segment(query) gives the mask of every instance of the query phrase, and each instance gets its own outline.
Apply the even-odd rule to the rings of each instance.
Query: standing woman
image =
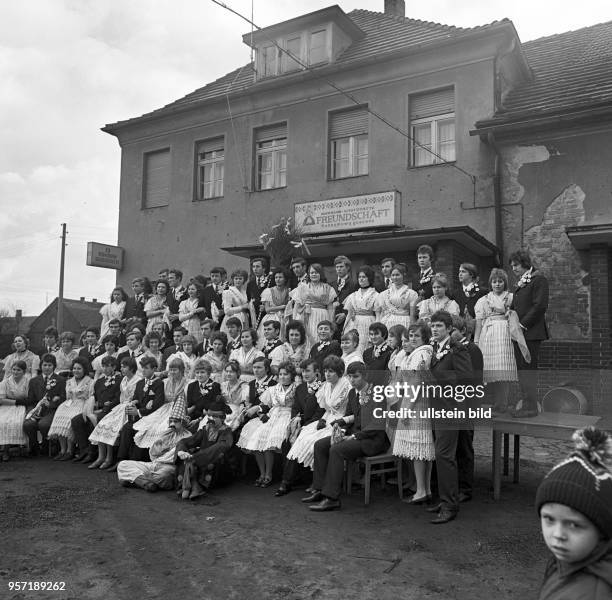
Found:
[[[11,373],[12,365],[18,361],[22,361],[26,363],[26,374],[34,378],[38,373],[40,362],[40,358],[29,349],[29,339],[23,335],[16,335],[13,340],[13,347],[15,352],[7,356],[4,360],[4,373],[7,378]]]
[[[240,365],[241,373],[241,380],[248,382],[254,378],[253,371],[253,361],[259,357],[264,357],[263,352],[257,349],[256,345],[257,341],[257,332],[253,329],[246,329],[242,331],[240,338],[241,346],[232,351],[229,357],[230,361],[235,361]]]
[[[9,446],[14,445],[24,445],[28,441],[23,429],[23,425],[28,397],[28,385],[31,377],[26,374],[27,368],[25,361],[19,360],[12,363],[10,371],[5,371],[5,376],[0,385],[0,449],[2,453],[2,461],[7,462],[9,458]]]
[[[147,333],[151,332],[155,324],[165,322],[164,318],[168,311],[167,296],[169,292],[169,285],[166,280],[160,279],[155,283],[155,295],[151,296],[146,302],[144,308],[147,319],[146,331]]]
[[[211,339],[211,349],[203,357],[212,366],[211,378],[216,382],[220,384],[223,379],[223,373],[228,361],[226,352],[227,340],[227,335],[223,332],[217,331],[212,334]]]
[[[436,273],[431,280],[431,284],[433,295],[429,298],[422,301],[418,304],[419,318],[429,323],[431,316],[438,311],[445,311],[452,315],[459,315],[460,310],[458,304],[447,296],[449,285],[448,279],[444,273]]]
[[[301,374],[300,363],[308,357],[309,346],[306,342],[306,332],[303,324],[299,321],[289,321],[286,327],[286,333],[287,341],[282,345],[283,355],[283,362],[289,361],[295,366],[297,374]]]
[[[489,281],[490,292],[478,300],[475,306],[476,322],[474,340],[483,354],[483,380],[486,387],[487,397],[492,400],[496,412],[507,412],[511,399],[520,397],[517,367],[512,341],[513,337],[513,330],[523,338],[523,347],[527,347],[518,320],[512,328],[510,309],[514,295],[507,290],[509,278],[503,269],[493,268],[490,274]]]
[[[70,377],[74,361],[79,355],[78,350],[74,348],[75,336],[72,332],[68,331],[61,333],[59,340],[61,348],[54,353],[57,363],[57,369],[58,374],[65,378]]]
[[[264,315],[259,318],[260,322],[257,331],[260,340],[264,340],[263,329],[263,325],[264,321],[273,320],[281,322],[280,337],[281,341],[285,339],[284,313],[289,299],[289,291],[287,286],[288,274],[282,269],[278,269],[273,272],[272,279],[275,285],[264,289],[261,295],[261,299],[264,309]]]
[[[377,314],[376,321],[382,322],[388,329],[392,326],[398,324],[407,327],[415,320],[416,310],[416,304],[418,300],[418,294],[407,285],[404,281],[406,277],[406,268],[403,264],[399,263],[393,266],[390,275],[391,282],[388,288],[379,294],[375,305]]]
[[[225,423],[233,432],[240,426],[243,416],[243,410],[246,409],[249,402],[249,384],[241,379],[241,371],[239,363],[234,360],[230,360],[224,370],[224,379],[221,384],[222,395],[225,401],[231,409],[231,414],[227,415]]]
[[[179,319],[181,326],[187,330],[187,333],[195,338],[198,344],[202,342],[202,339],[200,315],[204,314],[206,310],[201,303],[202,286],[198,283],[192,281],[187,288],[188,298],[180,302],[179,307]]]
[[[223,301],[223,308],[226,318],[220,329],[227,333],[227,327],[224,322],[231,316],[238,318],[242,324],[242,329],[249,328],[249,302],[247,297],[246,286],[248,275],[246,271],[242,269],[237,269],[232,273],[231,278],[233,285],[231,285],[222,293]]]
[[[373,269],[368,266],[364,266],[359,269],[357,278],[359,289],[348,296],[344,302],[344,307],[347,311],[347,317],[344,328],[345,332],[355,328],[359,335],[359,349],[362,353],[366,348],[368,344],[369,334],[369,326],[376,321],[375,308],[376,302],[379,295],[374,286],[375,280],[375,274]]]
[[[93,380],[86,374],[91,370],[88,363],[83,357],[76,357],[72,365],[72,377],[66,381],[66,400],[60,404],[55,413],[48,435],[49,440],[54,437],[58,438],[60,446],[60,453],[54,460],[70,460],[73,456],[74,452],[75,438],[71,423],[72,418],[81,414],[86,415],[87,405],[94,402],[94,391]]]
[[[126,293],[122,287],[118,286],[113,289],[110,299],[110,303],[103,306],[99,311],[102,318],[100,329],[100,338],[102,338],[109,333],[109,322],[113,319],[122,320],[124,316],[128,297]]]
[[[309,282],[302,282],[289,294],[294,301],[294,316],[304,322],[309,347],[315,345],[318,340],[317,328],[321,321],[327,321],[334,322],[334,303],[337,299],[337,295],[334,289],[327,283],[322,265],[314,262],[309,269]]]

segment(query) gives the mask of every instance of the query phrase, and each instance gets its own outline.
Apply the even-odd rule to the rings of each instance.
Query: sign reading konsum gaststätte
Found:
[[[87,265],[113,269],[117,270],[121,270],[123,266],[123,248],[116,246],[112,246],[94,242],[88,242],[87,247]]]
[[[303,234],[327,233],[331,232],[400,225],[399,205],[399,194],[396,190],[378,193],[295,204],[294,217],[296,229]]]

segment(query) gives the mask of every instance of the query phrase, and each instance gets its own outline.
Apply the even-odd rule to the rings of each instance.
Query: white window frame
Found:
[[[412,139],[411,146],[411,166],[416,167],[428,166],[447,163],[456,161],[456,129],[455,112],[440,114],[411,121],[411,135]],[[455,135],[453,141],[453,159],[444,159],[438,157],[441,155],[441,142],[439,138],[439,124],[443,121],[452,120],[455,127]],[[421,146],[417,144],[417,139],[416,128],[430,124],[431,146],[430,150],[436,154],[427,153],[429,159],[427,162],[418,164],[416,159],[417,151]]]
[[[304,37],[303,33],[296,33],[287,36],[283,40],[282,47],[286,50],[288,50],[288,45],[290,41],[299,40],[299,48],[298,52],[291,52],[301,63],[304,63],[303,55],[304,43]],[[281,52],[281,73],[289,73],[297,71],[303,68],[301,64],[295,62],[286,52]]]
[[[260,47],[259,53],[261,69],[259,71],[259,78],[265,78],[275,76],[278,74],[279,64],[279,52],[277,47],[273,45],[268,44]],[[271,50],[274,59],[268,63],[266,60],[267,50]],[[270,67],[268,70],[268,64]]]
[[[330,61],[329,50],[329,28],[327,25],[325,28],[319,29],[320,28],[308,30],[308,65],[310,66],[328,63]],[[319,61],[315,62],[312,59],[312,36],[318,33],[325,33],[325,42],[323,47],[325,55],[324,60]]]
[[[287,161],[287,137],[261,141],[256,143],[256,191],[262,191],[286,187]],[[263,159],[269,155],[270,157],[271,170],[265,172],[271,174],[271,184],[263,187],[264,172],[262,172]],[[284,169],[283,166],[283,156],[284,158]]]
[[[198,150],[197,165],[197,201],[223,197],[225,167],[224,163],[225,157],[225,148],[221,140],[218,148],[211,150]],[[206,181],[206,173],[210,169],[210,179]]]
[[[352,177],[364,176],[369,174],[369,144],[368,133],[341,138],[330,139],[331,147],[330,146],[331,166],[330,179],[335,180],[344,179]],[[338,166],[346,162],[346,159],[336,158],[336,150],[339,144],[348,142],[349,146],[348,163],[348,174],[341,175],[337,174],[339,170]],[[359,141],[366,140],[368,144],[368,152],[363,155],[358,154]],[[359,172],[359,161],[364,158],[366,159],[366,170],[363,174]]]

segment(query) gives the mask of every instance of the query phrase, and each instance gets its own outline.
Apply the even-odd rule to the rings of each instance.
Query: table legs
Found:
[[[493,430],[492,466],[493,494],[494,500],[499,500],[501,492],[502,453],[502,433],[498,431]]]
[[[520,465],[520,436],[515,434],[514,437],[513,460],[514,461],[513,472],[513,483],[519,483]]]

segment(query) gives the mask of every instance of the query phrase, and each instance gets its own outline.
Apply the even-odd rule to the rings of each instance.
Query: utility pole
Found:
[[[65,251],[66,243],[66,223],[62,223],[62,236],[61,253],[60,266],[59,289],[57,312],[57,321],[56,326],[59,332],[61,333],[63,329],[63,306],[64,284]]]

